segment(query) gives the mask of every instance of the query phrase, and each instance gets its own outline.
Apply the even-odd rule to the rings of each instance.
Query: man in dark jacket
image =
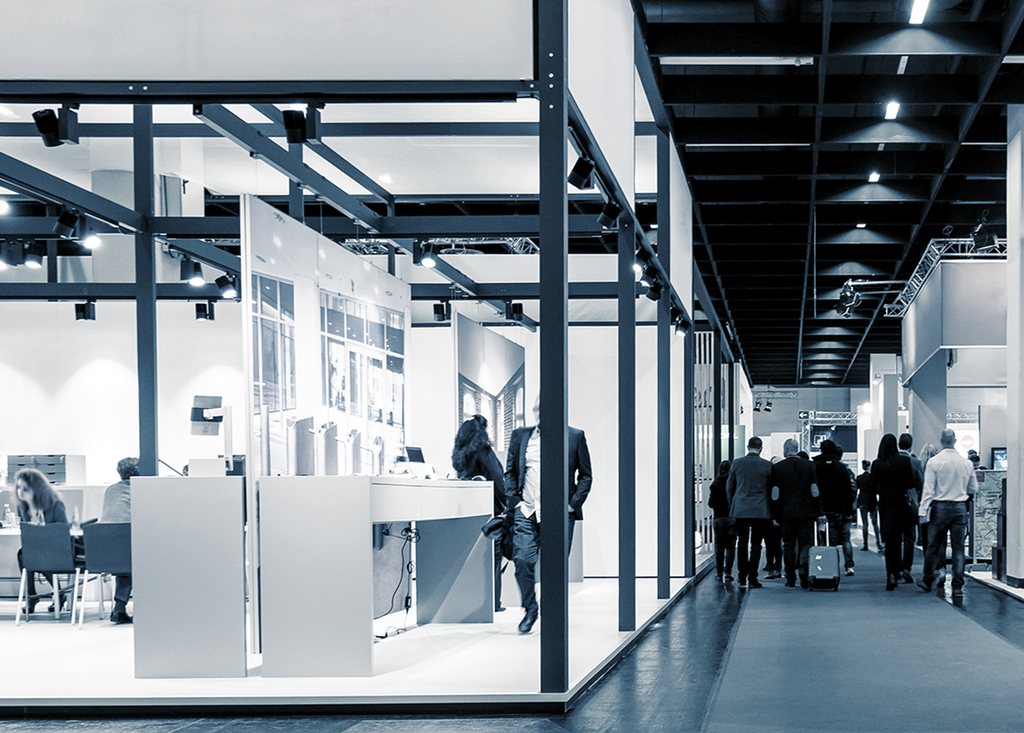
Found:
[[[772,466],[771,481],[772,488],[771,517],[781,526],[784,548],[784,562],[787,587],[794,587],[798,574],[802,588],[809,588],[808,573],[809,548],[814,544],[814,523],[816,518],[821,516],[821,502],[815,479],[815,467],[813,463],[798,456],[799,447],[795,440],[789,439],[784,442],[784,460]]]
[[[829,545],[843,547],[846,575],[854,575],[854,562],[850,534],[851,521],[855,496],[855,489],[850,479],[850,471],[841,461],[841,449],[832,440],[824,440],[820,446],[820,454],[813,459],[817,486],[819,490],[822,508],[828,523]]]
[[[516,429],[511,436],[504,479],[505,491],[508,498],[506,506],[514,512],[513,529],[513,563],[525,614],[518,628],[521,633],[529,633],[538,617],[539,609],[535,589],[535,571],[540,549],[540,399],[539,394],[533,408],[538,424],[533,427]],[[571,548],[575,522],[583,519],[582,508],[592,486],[591,460],[584,431],[568,426],[567,457],[569,482],[567,507],[544,508],[545,515],[557,517],[559,512],[568,514],[568,535],[567,550]]]
[[[741,588],[745,587],[756,588],[762,587],[757,578],[765,527],[769,520],[768,499],[772,466],[770,462],[760,457],[763,444],[759,437],[755,436],[748,441],[748,452],[746,456],[734,460],[730,469],[726,488],[730,509],[730,516],[736,520],[736,532],[738,541],[737,566]]]

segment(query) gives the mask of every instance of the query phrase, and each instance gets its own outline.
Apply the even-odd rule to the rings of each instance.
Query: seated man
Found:
[[[108,487],[104,496],[101,519],[105,523],[131,523],[130,477],[140,475],[138,468],[139,459],[135,457],[125,457],[117,463],[117,470],[122,480]],[[115,624],[132,623],[132,618],[126,613],[126,606],[132,591],[132,579],[130,574],[115,576],[114,606],[109,620]]]

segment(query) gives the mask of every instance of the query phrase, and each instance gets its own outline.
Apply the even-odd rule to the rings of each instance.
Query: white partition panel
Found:
[[[265,0],[180,0],[171,3],[160,0],[55,0],[44,3],[6,3],[0,30],[0,63],[5,79],[60,80],[139,80],[141,94],[143,81],[245,80],[522,79],[533,77],[533,17],[531,0],[306,0],[298,5]],[[83,48],[88,48],[69,64],[65,54],[40,52],[46,48]]]
[[[133,477],[132,482],[132,545],[134,620],[135,678],[201,678],[246,676],[245,597],[243,543],[243,490],[241,477]]]
[[[693,245],[692,198],[679,157],[675,152],[675,140],[670,136],[671,147],[670,160],[670,210],[671,234],[670,238],[671,254],[670,278],[681,300],[692,317],[693,311]]]

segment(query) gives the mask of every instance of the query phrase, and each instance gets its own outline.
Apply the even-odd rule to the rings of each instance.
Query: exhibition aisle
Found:
[[[495,624],[468,626],[464,624],[431,624],[376,643],[376,675],[368,678],[263,678],[258,657],[251,658],[247,679],[135,679],[133,675],[133,629],[97,619],[95,606],[91,604],[84,629],[43,619],[15,627],[13,621],[14,603],[0,603],[0,648],[5,649],[5,664],[0,667],[0,689],[4,690],[3,706],[213,706],[302,704],[335,706],[414,703],[419,704],[561,702],[590,684],[594,678],[635,635],[617,631],[617,579],[592,579],[570,586],[570,692],[562,695],[539,695],[539,625],[531,635],[521,636],[516,629],[521,616],[517,607],[497,615]],[[641,628],[660,614],[666,603],[657,599],[655,579],[637,580],[637,620]],[[673,595],[694,583],[692,579],[673,578]]]

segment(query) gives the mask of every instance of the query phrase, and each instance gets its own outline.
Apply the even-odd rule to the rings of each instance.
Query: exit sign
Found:
[[[802,420],[806,420],[811,419],[811,411],[798,411],[798,418]]]

